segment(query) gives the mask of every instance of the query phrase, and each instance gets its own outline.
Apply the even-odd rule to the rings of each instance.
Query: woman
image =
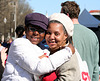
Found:
[[[46,52],[44,51],[36,45],[38,45],[43,40],[45,35],[45,31],[47,30],[48,23],[48,19],[45,15],[38,13],[32,13],[28,14],[25,18],[25,26],[26,36],[24,37],[15,39],[11,45],[9,51],[6,64],[5,69],[3,75],[2,81],[33,81],[34,74],[35,75],[40,75],[50,72],[54,70],[59,66],[70,59],[70,58],[67,58],[70,56],[71,57],[71,54],[69,53],[69,56],[68,53],[66,49],[65,50],[67,53],[66,55],[66,53],[64,54],[63,52],[63,56],[59,61],[57,60],[62,56],[62,52],[60,49],[60,54],[58,55],[57,53],[52,55],[47,58],[39,59],[38,57],[44,54]],[[56,58],[54,57],[58,57],[58,59],[54,59]],[[35,77],[35,81],[37,78],[39,77]]]
[[[49,46],[50,50],[50,53],[51,55],[56,52],[64,48],[65,47],[69,46],[67,45],[71,46],[72,50],[73,50],[72,53],[74,53],[71,58],[68,62],[66,62],[58,68],[57,69],[55,72],[57,76],[57,79],[56,77],[52,77],[54,76],[54,72],[50,73],[52,74],[47,74],[47,76],[45,75],[46,77],[43,78],[43,81],[54,81],[56,79],[58,81],[80,81],[81,77],[80,76],[80,72],[78,63],[77,56],[76,57],[77,50],[73,47],[72,46],[72,40],[71,40],[73,33],[73,29],[74,27],[72,22],[69,17],[68,17],[62,13],[56,13],[52,15],[51,15],[49,19],[49,23],[47,33],[45,37],[46,41]],[[55,79],[53,80],[49,80],[52,79],[48,76],[52,75],[50,76]],[[60,58],[59,59],[60,61]]]

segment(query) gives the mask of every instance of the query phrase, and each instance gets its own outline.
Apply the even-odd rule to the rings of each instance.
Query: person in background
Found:
[[[6,47],[7,45],[7,41],[5,39],[2,44],[2,46]]]
[[[6,53],[8,49],[6,47],[2,46],[2,43],[0,39],[0,81],[1,81],[2,75],[4,71],[6,59],[7,59],[7,53]]]
[[[98,31],[95,32],[98,38],[99,42],[99,81],[100,81],[100,35],[99,37],[100,33],[100,23],[98,26]]]
[[[87,63],[89,69],[89,73],[92,81],[98,81],[99,79],[99,68],[98,64],[99,60],[99,42],[96,35],[93,31],[82,25],[78,22],[78,18],[80,11],[79,5],[74,1],[66,1],[60,5],[62,6],[61,10],[61,13],[63,13],[70,17],[73,22],[74,26],[74,33],[72,39],[73,37],[73,43],[74,45],[77,49],[83,61],[84,59]]]
[[[97,30],[99,31],[95,31],[96,35],[97,35],[99,42],[99,59],[100,57],[100,25],[99,23]],[[99,69],[100,67],[100,58],[99,60]],[[100,72],[100,69],[99,70]],[[99,74],[100,74],[100,73],[99,72]]]
[[[0,52],[0,81],[1,81],[2,75],[4,71],[5,66],[5,62],[7,58],[7,52],[6,54],[7,48],[3,48]]]
[[[18,25],[15,31],[17,35],[18,39],[20,37],[23,37],[25,34],[25,29],[23,25]]]
[[[5,48],[3,45],[2,47],[1,40],[0,41],[0,81],[1,81],[2,75],[3,74],[6,62],[9,49],[10,45],[12,41],[12,38],[7,39],[7,42],[5,44]]]
[[[12,37],[8,37],[6,41],[7,41],[6,49],[7,47],[8,50],[6,52],[8,56],[9,49],[13,41]]]
[[[72,55],[73,54],[66,49],[66,48],[61,50],[57,52],[52,55],[48,56],[49,52],[48,50],[43,50],[39,47],[36,45],[38,44],[43,40],[45,35],[45,31],[47,30],[48,23],[48,19],[45,15],[38,13],[31,13],[27,15],[26,14],[25,21],[25,29],[26,35],[20,38],[15,39],[11,45],[10,49],[9,50],[8,56],[5,68],[3,75],[2,81],[34,81],[35,78],[35,81],[36,81],[37,78],[39,78],[39,77],[35,77],[34,79],[34,75],[40,75],[50,72],[54,70],[65,62],[69,60]],[[45,57],[41,59],[42,56],[46,56]],[[59,59],[60,57],[60,61]]]

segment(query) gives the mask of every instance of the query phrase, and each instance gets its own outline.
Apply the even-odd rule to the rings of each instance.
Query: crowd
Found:
[[[2,43],[0,40],[0,77],[1,81],[99,81],[99,64],[98,66],[99,60],[99,42],[97,38],[97,37],[93,31],[82,25],[78,22],[78,18],[80,11],[79,5],[74,1],[66,1],[61,4],[61,12],[59,13],[55,13],[53,14],[48,18],[44,15],[40,13],[31,13],[26,15],[25,20],[25,26],[21,25],[18,25],[15,31],[17,35],[17,39],[13,40],[12,39],[12,38],[7,39],[7,42]]]

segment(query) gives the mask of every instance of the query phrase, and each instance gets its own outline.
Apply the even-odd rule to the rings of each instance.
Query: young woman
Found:
[[[58,68],[56,69],[55,73],[53,72],[49,74],[44,75],[44,78],[41,80],[46,81],[54,81],[56,79],[58,81],[80,81],[81,77],[80,76],[80,72],[79,68],[78,61],[76,54],[77,53],[78,53],[76,49],[72,46],[72,42],[71,37],[72,39],[73,31],[74,27],[72,22],[70,18],[64,14],[62,13],[56,13],[52,15],[51,15],[49,19],[49,23],[47,32],[45,37],[46,41],[49,46],[50,50],[50,53],[51,55],[56,52],[68,46],[71,46],[72,52],[73,53],[74,53],[71,58],[68,62],[66,62]],[[60,61],[60,58],[59,59]]]

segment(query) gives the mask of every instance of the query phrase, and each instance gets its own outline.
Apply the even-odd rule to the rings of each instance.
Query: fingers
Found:
[[[44,58],[44,57],[48,58],[48,57],[45,52],[43,55],[39,56],[40,59]]]

